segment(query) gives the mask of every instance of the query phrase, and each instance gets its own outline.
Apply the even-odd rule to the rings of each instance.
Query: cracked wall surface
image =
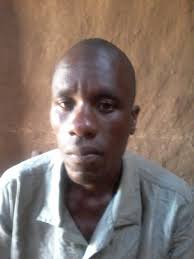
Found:
[[[49,124],[50,86],[51,74],[55,63],[70,46],[82,38],[95,37],[102,37],[118,45],[131,59],[136,69],[138,89],[137,102],[141,107],[141,111],[136,134],[130,139],[128,148],[160,163],[177,174],[182,176],[190,183],[194,182],[194,165],[193,161],[194,147],[194,2],[190,0],[176,0],[172,1],[162,0],[155,1],[151,0],[98,0],[94,1],[86,0],[75,1],[57,0],[48,1],[44,0],[35,1],[13,0],[0,0],[0,54],[1,58],[0,69],[0,171],[30,156],[32,150],[45,151],[56,146],[54,137]]]

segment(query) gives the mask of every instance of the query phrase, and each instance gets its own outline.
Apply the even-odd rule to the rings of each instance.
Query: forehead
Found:
[[[74,92],[79,86],[82,90],[93,91],[98,91],[105,90],[111,92],[115,95],[129,95],[129,82],[124,82],[124,74],[121,64],[112,60],[104,53],[100,55],[90,55],[86,58],[80,57],[76,59],[75,57],[66,59],[58,66],[54,74],[53,78],[52,87],[52,91],[53,95],[57,95],[59,92],[67,90]]]

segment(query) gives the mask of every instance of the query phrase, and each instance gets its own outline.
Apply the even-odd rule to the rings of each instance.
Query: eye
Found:
[[[98,105],[98,110],[102,113],[109,113],[113,112],[116,107],[115,108],[115,104],[114,101],[110,100],[102,100]]]
[[[57,101],[57,105],[61,108],[66,111],[68,111],[72,110],[74,105],[74,101],[70,98],[64,98],[66,99],[59,100]]]

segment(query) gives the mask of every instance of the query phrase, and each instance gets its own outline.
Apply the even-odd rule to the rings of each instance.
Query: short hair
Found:
[[[84,39],[78,42],[74,45],[65,53],[63,57],[60,61],[55,67],[55,71],[64,64],[65,60],[65,58],[76,50],[78,49],[82,49],[87,51],[89,50],[93,51],[92,50],[96,51],[98,49],[103,49],[110,54],[111,58],[116,61],[119,61],[125,69],[126,74],[127,73],[130,84],[130,99],[132,104],[133,104],[135,99],[136,93],[136,80],[135,71],[133,66],[131,62],[127,56],[122,50],[112,43],[104,39],[98,38],[87,38],[89,39]]]

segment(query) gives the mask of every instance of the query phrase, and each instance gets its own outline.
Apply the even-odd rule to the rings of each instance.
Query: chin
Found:
[[[104,177],[99,173],[103,171],[101,170],[97,170],[97,171],[93,169],[94,170],[89,170],[85,168],[69,168],[67,165],[66,168],[67,174],[71,180],[75,183],[82,185],[88,185],[96,183],[100,181],[102,181],[102,177]]]

